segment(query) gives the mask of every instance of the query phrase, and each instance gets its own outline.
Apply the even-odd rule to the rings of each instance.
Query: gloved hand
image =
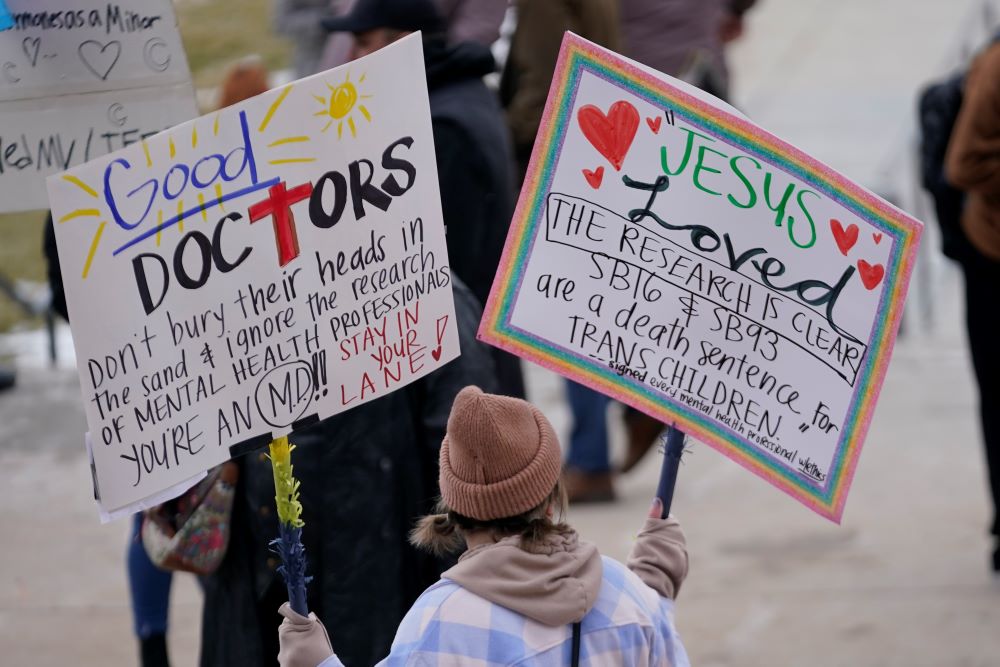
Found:
[[[328,635],[323,625],[314,613],[310,613],[308,619],[291,609],[290,605],[287,601],[278,610],[284,619],[279,627],[279,649],[278,660],[281,667],[315,667],[334,654]]]
[[[688,571],[688,556],[685,540],[678,521],[671,515],[661,520],[662,504],[659,499],[654,499],[653,504],[648,513],[644,527],[637,537],[627,561],[628,568],[638,575],[641,580],[662,596],[674,600]]]

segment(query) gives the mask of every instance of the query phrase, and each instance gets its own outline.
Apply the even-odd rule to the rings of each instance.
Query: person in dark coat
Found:
[[[451,404],[459,391],[467,385],[494,386],[491,360],[485,346],[474,339],[481,312],[469,289],[452,277],[462,356],[427,376],[392,393],[332,417],[293,435],[295,473],[301,484],[304,527],[302,536],[308,562],[308,606],[338,630],[335,649],[350,665],[372,665],[388,652],[396,627],[419,594],[449,565],[418,553],[406,540],[415,519],[430,510],[437,495],[437,459]],[[286,587],[276,570],[280,562],[267,546],[278,534],[271,466],[263,452],[242,456],[229,548],[219,571],[206,578],[200,663],[205,667],[254,667],[277,664],[279,605],[288,598]]]
[[[483,306],[486,302],[497,270],[513,212],[516,186],[512,144],[499,101],[482,80],[496,68],[490,48],[473,40],[449,45],[446,34],[447,25],[432,0],[359,0],[349,14],[325,20],[323,25],[332,32],[351,32],[355,39],[351,58],[363,57],[419,29],[422,35],[440,190],[450,265]],[[525,394],[519,359],[495,348],[492,353],[498,380],[498,393],[523,398]]]
[[[992,570],[1000,574],[1000,414],[997,407],[1000,396],[1000,357],[995,338],[1000,318],[994,308],[995,290],[1000,280],[1000,42],[995,41],[973,60],[965,80],[963,100],[948,145],[945,160],[945,174],[951,184],[966,193],[966,201],[961,219],[962,237],[961,263],[965,277],[966,309],[966,325],[972,364],[979,390],[980,421],[993,504],[992,532],[993,537]]]

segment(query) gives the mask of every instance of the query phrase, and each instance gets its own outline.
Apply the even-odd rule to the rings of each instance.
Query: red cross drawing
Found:
[[[279,260],[279,266],[283,267],[299,255],[299,248],[293,213],[290,207],[295,203],[309,198],[314,188],[310,182],[294,187],[290,190],[286,190],[285,182],[281,181],[268,189],[268,198],[249,207],[250,224],[268,217],[272,218],[276,244]]]

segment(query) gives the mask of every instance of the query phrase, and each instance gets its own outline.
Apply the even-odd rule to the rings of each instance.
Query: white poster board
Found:
[[[459,354],[421,43],[417,34],[359,61],[291,84],[183,125],[48,180],[101,503],[109,513],[182,482],[248,448],[386,394],[442,366]]]
[[[170,0],[139,0],[121,3],[86,0],[9,0],[15,27],[0,33],[0,187],[0,211],[43,209],[48,207],[44,177],[137,142],[198,114],[189,71]]]
[[[894,342],[922,227],[921,223],[735,112],[728,105],[572,34],[566,36],[516,213],[480,331],[483,339],[623,401],[702,440],[824,516],[839,521]]]

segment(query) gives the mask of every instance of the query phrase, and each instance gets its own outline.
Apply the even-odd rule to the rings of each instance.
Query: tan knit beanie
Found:
[[[464,516],[483,521],[520,515],[540,505],[555,487],[561,468],[561,450],[554,430],[544,415],[531,404],[523,400],[485,393],[475,386],[465,387],[456,397],[448,420],[447,433],[441,446],[439,480],[442,498],[449,508]]]

